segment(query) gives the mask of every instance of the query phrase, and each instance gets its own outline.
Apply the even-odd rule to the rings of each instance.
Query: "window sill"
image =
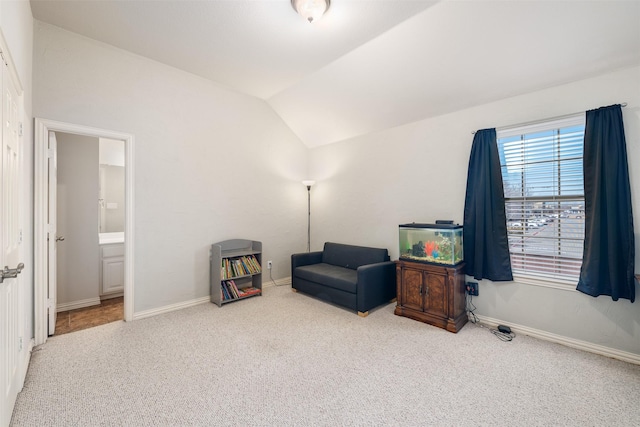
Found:
[[[528,285],[544,287],[568,291],[576,292],[577,281],[573,281],[567,280],[546,278],[542,277],[528,276],[513,274],[514,282]]]

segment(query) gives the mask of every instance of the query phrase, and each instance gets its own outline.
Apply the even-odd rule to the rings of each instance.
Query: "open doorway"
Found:
[[[56,319],[55,328],[50,328],[49,335],[58,335],[85,329],[124,319],[124,280],[125,264],[124,259],[125,227],[125,141],[53,131],[55,137],[57,153],[56,178],[56,253]]]
[[[35,118],[35,169],[34,258],[35,266],[34,313],[35,339],[36,345],[44,343],[49,335],[54,333],[58,309],[57,298],[57,252],[60,242],[68,243],[66,238],[57,228],[59,223],[57,209],[52,209],[51,205],[56,203],[58,154],[56,134],[67,134],[79,138],[88,137],[98,139],[102,138],[117,141],[124,145],[124,232],[119,232],[123,239],[119,248],[106,254],[113,255],[111,261],[116,261],[106,266],[109,277],[122,277],[120,292],[123,298],[124,321],[133,320],[133,248],[134,244],[133,225],[133,147],[134,139],[132,135],[107,130]],[[99,145],[96,149],[95,197],[91,203],[96,214],[93,220],[92,232],[83,232],[96,243],[98,255],[101,250],[99,243],[102,220],[98,216],[101,209],[99,176]],[[88,265],[74,261],[68,275],[75,276]],[[98,267],[91,263],[90,267],[100,275],[104,267],[99,256],[95,258]],[[110,201],[112,210],[118,210],[119,202]],[[105,292],[111,296],[117,294],[113,288]],[[115,221],[104,220],[105,228],[107,223]],[[118,244],[111,239],[108,244]],[[105,211],[108,206],[105,200]],[[108,283],[114,284],[117,280]]]

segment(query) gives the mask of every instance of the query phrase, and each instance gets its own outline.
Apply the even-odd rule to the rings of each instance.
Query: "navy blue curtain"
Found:
[[[621,298],[635,301],[636,280],[634,276],[635,249],[630,186],[627,161],[627,156],[621,106],[615,105],[586,112],[586,123],[584,139],[584,180],[585,202],[585,235],[582,265],[577,290],[592,296],[609,295],[615,301]]]
[[[476,131],[474,138],[469,161],[463,225],[464,257],[466,265],[466,274],[472,276],[479,281],[484,278],[494,281],[513,281],[508,244],[503,184],[495,128]]]

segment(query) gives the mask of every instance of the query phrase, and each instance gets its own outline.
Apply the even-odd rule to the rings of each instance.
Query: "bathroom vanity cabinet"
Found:
[[[101,295],[105,295],[117,293],[122,293],[124,290],[125,263],[124,262],[124,243],[102,244],[100,250],[101,255],[100,272],[100,285]]]

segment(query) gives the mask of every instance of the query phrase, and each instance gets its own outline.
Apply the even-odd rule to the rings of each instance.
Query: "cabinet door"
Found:
[[[424,311],[436,315],[446,318],[448,317],[447,312],[446,276],[438,274],[429,273],[425,273],[424,281],[426,286],[424,291],[425,297],[424,301],[425,301]]]
[[[420,270],[408,269],[403,269],[402,275],[403,275],[402,281],[403,287],[402,304],[405,308],[414,310],[423,311],[423,274]]]
[[[104,294],[118,292],[122,292],[124,289],[124,257],[119,256],[115,257],[103,258],[102,279],[102,293]]]

